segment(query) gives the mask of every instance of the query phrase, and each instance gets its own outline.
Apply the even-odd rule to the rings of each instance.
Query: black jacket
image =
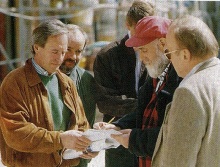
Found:
[[[128,34],[120,41],[116,41],[111,43],[100,50],[96,57],[93,68],[94,72],[94,77],[96,81],[102,89],[103,91],[97,92],[101,94],[97,104],[100,112],[104,114],[104,121],[108,121],[114,116],[118,117],[116,119],[136,110],[137,106],[137,97],[135,89],[135,76],[136,56],[133,48],[125,46],[125,42],[128,38]],[[139,82],[139,86],[143,85],[146,78],[147,72],[145,70]],[[124,94],[127,98],[125,99],[121,98]]]
[[[163,122],[166,105],[172,101],[173,95],[175,90],[178,86],[181,80],[177,75],[172,65],[171,68],[168,73],[168,78],[163,89],[159,92],[158,93],[157,97],[158,101],[158,109],[157,107],[158,115],[158,127],[141,130],[142,126],[142,122],[144,111],[151,98],[153,91],[152,78],[148,77],[148,79],[146,80],[144,85],[140,88],[138,102],[138,111],[136,112],[131,113],[127,115],[115,122],[113,123],[116,125],[122,128],[123,129],[128,129],[126,128],[132,129],[129,140],[129,151],[133,153],[137,156],[145,157],[148,156],[152,157],[156,142],[159,131],[161,126]]]

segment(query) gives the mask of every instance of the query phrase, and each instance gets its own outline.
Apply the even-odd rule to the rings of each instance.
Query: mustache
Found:
[[[67,59],[65,59],[61,65],[60,68],[60,70],[64,73],[69,76],[71,73],[73,69],[74,68],[68,68],[65,64],[66,62],[75,63],[73,64],[77,65],[77,61],[73,59],[69,58]]]
[[[75,64],[76,66],[77,62],[75,59],[67,58],[69,59],[65,59],[63,62],[64,65],[66,62],[70,62]]]

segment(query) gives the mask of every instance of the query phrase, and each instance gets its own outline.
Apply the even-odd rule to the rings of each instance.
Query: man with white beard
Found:
[[[96,123],[94,126],[98,128],[109,129],[121,130],[122,135],[112,135],[112,137],[118,141],[122,145],[137,156],[139,160],[139,167],[147,167],[151,166],[151,158],[153,154],[154,149],[158,134],[164,118],[164,114],[166,105],[172,101],[173,94],[178,85],[179,85],[180,79],[177,75],[172,65],[165,55],[166,48],[165,41],[165,37],[169,26],[171,22],[170,20],[165,18],[154,16],[149,16],[140,20],[137,25],[135,29],[135,35],[126,41],[126,46],[131,47],[136,47],[139,51],[140,58],[146,66],[149,76],[145,83],[139,91],[138,102],[138,106],[137,110],[133,113],[127,115],[112,124],[108,124],[103,122]]]

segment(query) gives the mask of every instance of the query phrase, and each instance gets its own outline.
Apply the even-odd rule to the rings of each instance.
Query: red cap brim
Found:
[[[138,38],[134,36],[130,38],[125,42],[125,45],[128,47],[139,47],[147,44],[151,42],[157,38]]]

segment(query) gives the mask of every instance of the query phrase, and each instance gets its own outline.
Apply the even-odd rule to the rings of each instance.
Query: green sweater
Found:
[[[39,74],[40,77],[48,93],[49,103],[51,110],[52,115],[54,124],[54,130],[59,131],[59,130],[63,130],[63,131],[67,130],[70,119],[71,112],[70,111],[66,106],[63,101],[60,88],[56,74],[54,74],[50,76],[44,76]]]

